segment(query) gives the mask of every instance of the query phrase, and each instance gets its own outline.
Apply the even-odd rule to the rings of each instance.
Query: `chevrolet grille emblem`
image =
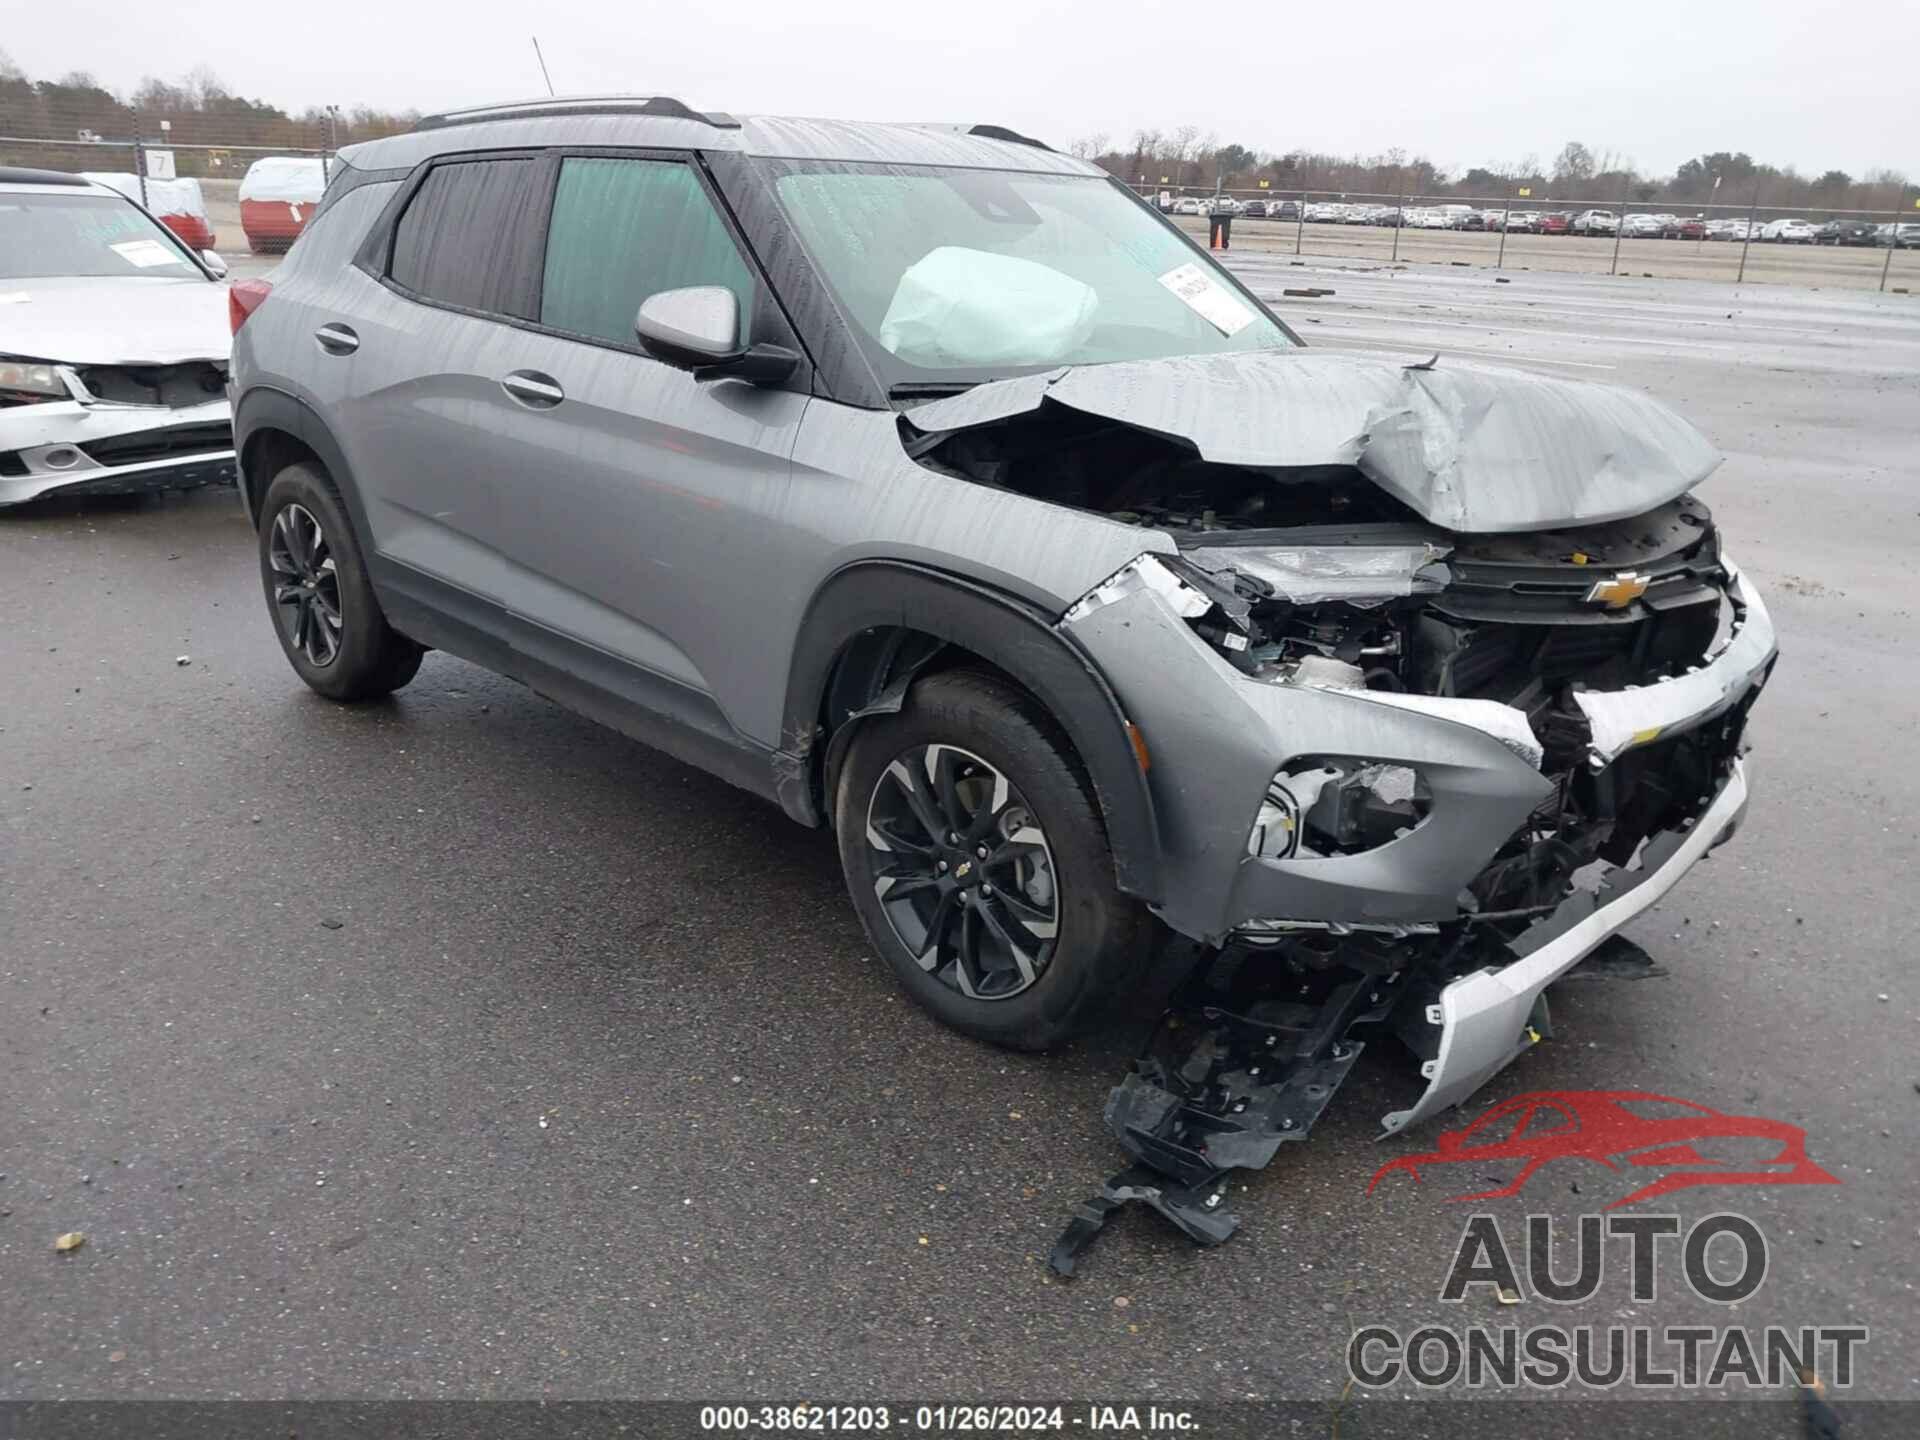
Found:
[[[1623,609],[1647,592],[1649,582],[1646,576],[1633,572],[1622,572],[1609,579],[1594,583],[1584,597],[1588,604],[1598,604],[1613,610]]]

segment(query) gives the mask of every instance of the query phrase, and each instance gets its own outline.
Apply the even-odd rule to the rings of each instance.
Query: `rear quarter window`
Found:
[[[537,255],[546,202],[539,181],[543,169],[532,156],[446,162],[433,166],[410,198],[395,227],[389,273],[394,283],[422,298],[457,308],[533,319],[538,301]]]

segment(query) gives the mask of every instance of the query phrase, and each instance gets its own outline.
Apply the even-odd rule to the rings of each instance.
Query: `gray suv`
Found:
[[[831,825],[864,928],[915,998],[947,1023],[1002,1044],[1041,1049],[1069,1036],[1169,929],[1204,954],[1234,953],[1331,1015],[1397,1031],[1424,1063],[1426,1094],[1392,1130],[1461,1099],[1542,1032],[1542,992],[1731,832],[1745,804],[1741,728],[1775,655],[1768,613],[1691,491],[1720,461],[1696,430],[1645,396],[1520,372],[1307,349],[1241,282],[1103,171],[1003,129],[855,124],[703,114],[666,98],[549,101],[448,115],[343,152],[320,209],[271,281],[236,285],[232,402],[269,614],[300,678],[335,701],[364,701],[406,685],[429,647],[450,651],[772,800],[800,825]]]

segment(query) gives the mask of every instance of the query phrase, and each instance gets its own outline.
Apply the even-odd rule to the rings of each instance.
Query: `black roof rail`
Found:
[[[1006,127],[990,124],[976,124],[967,128],[966,133],[970,135],[1023,145],[1052,153],[1052,148],[1039,139],[1023,135]]]
[[[22,167],[0,166],[0,183],[64,185],[91,189],[94,183],[79,175],[63,172]]]
[[[550,97],[444,112],[422,118],[414,128],[421,131],[488,121],[563,116],[642,115],[687,120],[722,129],[740,129],[739,121],[729,114],[699,112],[673,97],[614,95],[608,96]]]

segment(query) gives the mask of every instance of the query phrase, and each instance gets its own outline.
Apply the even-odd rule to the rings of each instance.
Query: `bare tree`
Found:
[[[1183,185],[1188,183],[1188,168],[1197,158],[1200,132],[1197,125],[1187,124],[1174,130],[1168,140],[1167,154],[1173,165],[1175,183]]]
[[[1570,140],[1562,149],[1554,164],[1553,177],[1557,183],[1577,183],[1589,180],[1596,171],[1594,155],[1584,143]]]

